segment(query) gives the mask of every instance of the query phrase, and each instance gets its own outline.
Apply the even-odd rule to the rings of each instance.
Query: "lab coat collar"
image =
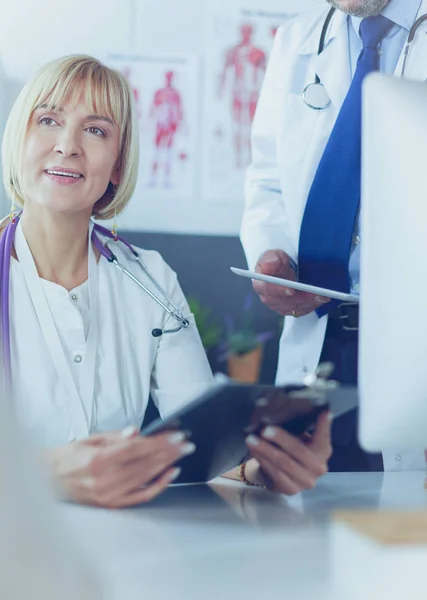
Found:
[[[314,55],[313,64],[314,73],[318,75],[327,92],[333,106],[339,109],[345,97],[351,82],[351,73],[349,57],[348,36],[348,15],[338,9],[333,16],[326,36],[324,49],[322,53],[318,56],[318,48],[321,34],[330,6],[323,6],[321,10],[307,12],[298,23],[301,28],[301,37],[304,41],[296,52],[301,55]]]
[[[317,54],[322,31],[326,18],[331,7],[329,6],[322,6],[321,8],[310,10],[298,17],[298,25],[301,29],[301,38],[303,41],[298,50],[298,54],[304,55]],[[347,15],[340,10],[336,10],[329,27],[325,42],[325,49],[338,35],[342,29],[346,29],[347,19]]]
[[[313,68],[315,72],[324,86],[331,101],[333,107],[339,110],[345,98],[351,83],[352,76],[349,55],[348,28],[348,16],[341,11],[337,11],[332,20],[330,33],[327,44],[321,54],[317,56],[317,50],[313,62]]]
[[[409,51],[407,66],[405,76],[405,78],[423,81],[427,81],[427,21],[424,21],[419,27],[415,35],[414,41]],[[401,74],[404,57],[405,48],[403,48],[399,61],[396,68],[395,75],[400,76]],[[423,15],[427,14],[427,0],[422,0],[420,8],[417,17],[417,19]]]
[[[383,10],[382,15],[387,18],[399,27],[405,29],[408,33],[416,19],[419,12],[422,1],[420,0],[405,0],[405,2],[401,2],[401,0],[390,0]],[[357,35],[359,36],[360,25],[363,19],[356,17],[351,17],[351,23]]]
[[[313,65],[314,72],[318,75],[327,92],[333,106],[339,109],[343,102],[350,86],[352,77],[349,56],[348,33],[348,15],[338,10],[334,14],[326,40],[324,51],[319,55],[317,55],[320,36],[328,11],[323,8],[317,11],[317,15],[313,15],[313,11],[309,11],[301,23],[301,31],[304,41],[298,50],[298,54],[314,54]],[[406,78],[427,81],[427,20],[418,30],[409,57],[406,74]],[[422,0],[418,15],[427,14],[427,0]],[[404,52],[403,49],[394,75],[400,76]]]

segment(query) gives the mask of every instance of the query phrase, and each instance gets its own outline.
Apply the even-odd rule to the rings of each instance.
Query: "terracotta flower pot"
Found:
[[[243,355],[232,355],[228,357],[228,374],[231,378],[244,383],[254,383],[258,382],[260,373],[263,354],[263,346],[261,345]]]

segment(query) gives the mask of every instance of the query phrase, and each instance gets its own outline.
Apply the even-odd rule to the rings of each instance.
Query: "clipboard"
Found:
[[[315,378],[314,382],[307,386],[298,385],[282,387],[233,383],[216,384],[206,392],[164,420],[157,419],[141,431],[142,437],[177,429],[184,431],[189,439],[196,444],[196,452],[192,455],[182,458],[177,464],[183,469],[176,483],[205,483],[241,464],[249,454],[244,440],[251,433],[258,434],[262,428],[270,424],[279,426],[297,436],[301,435],[315,423],[319,415],[327,409],[336,418],[358,407],[358,396],[356,387],[340,387],[334,382]]]

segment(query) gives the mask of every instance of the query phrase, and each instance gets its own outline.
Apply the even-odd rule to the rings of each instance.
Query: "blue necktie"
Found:
[[[308,198],[302,221],[299,244],[298,273],[300,281],[321,287],[346,292],[350,292],[350,280],[348,270],[354,229],[360,203],[361,183],[361,95],[363,78],[369,73],[379,69],[379,49],[381,41],[394,23],[380,15],[366,18],[361,22],[360,31],[363,47],[352,82],[318,167]],[[338,302],[332,301],[316,310],[319,318],[330,311]]]

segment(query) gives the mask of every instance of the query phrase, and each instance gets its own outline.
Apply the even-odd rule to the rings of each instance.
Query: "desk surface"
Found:
[[[233,598],[258,599],[264,596],[297,600],[325,600],[330,598],[329,526],[331,513],[337,509],[358,508],[427,508],[427,492],[424,487],[425,474],[420,472],[327,474],[314,490],[289,498],[221,479],[216,480],[209,486],[175,486],[149,505],[121,511],[112,511],[61,504],[60,512],[69,531],[106,585],[113,600],[155,600],[159,599],[212,600]]]

